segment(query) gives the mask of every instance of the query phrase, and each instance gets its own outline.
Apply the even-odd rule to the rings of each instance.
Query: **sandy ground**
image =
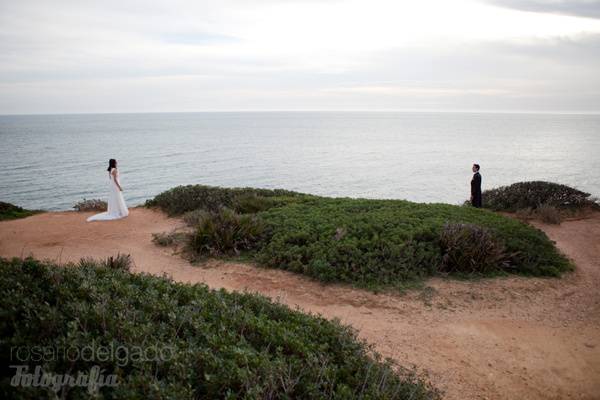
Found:
[[[170,230],[181,225],[180,221],[146,209],[133,209],[129,217],[121,221],[85,223],[89,213],[66,212],[41,214],[21,220],[0,222],[0,256],[30,256],[62,262],[75,261],[85,256],[105,257],[119,253],[131,254],[137,271],[168,275],[181,282],[203,282],[212,287],[258,292],[294,307],[340,320],[355,327],[361,337],[374,344],[378,351],[406,366],[414,366],[428,374],[433,384],[444,392],[447,399],[600,399],[600,212],[585,219],[565,222],[559,226],[538,224],[577,265],[577,270],[562,279],[507,278],[469,282],[439,279],[429,280],[424,290],[415,290],[405,294],[376,294],[339,285],[326,286],[294,274],[233,263],[211,262],[204,266],[192,266],[169,250],[153,245],[150,233]]]

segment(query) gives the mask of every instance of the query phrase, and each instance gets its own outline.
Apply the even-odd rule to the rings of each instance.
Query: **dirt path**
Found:
[[[432,279],[424,290],[413,291],[405,295],[375,294],[338,285],[326,286],[285,271],[263,269],[241,264],[213,262],[204,267],[195,267],[151,242],[151,233],[170,230],[180,225],[179,220],[167,218],[159,212],[134,208],[129,218],[120,221],[85,223],[88,213],[65,212],[40,214],[26,219],[0,223],[0,256],[34,256],[59,261],[75,261],[82,257],[106,257],[120,252],[131,254],[136,265],[135,270],[156,274],[167,274],[182,282],[203,282],[212,287],[258,292],[292,306],[332,318],[336,317],[358,329],[361,337],[374,344],[378,351],[406,366],[414,365],[428,373],[432,382],[446,393],[447,399],[600,399],[600,212],[584,220],[564,222],[561,226],[539,225],[578,266],[577,271],[561,279],[534,279],[512,278],[466,282]]]

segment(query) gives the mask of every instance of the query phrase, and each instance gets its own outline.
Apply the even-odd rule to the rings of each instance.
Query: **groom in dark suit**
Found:
[[[480,208],[482,207],[482,197],[481,184],[482,180],[481,176],[479,172],[480,168],[479,164],[473,164],[472,170],[474,173],[473,177],[471,181],[471,195],[470,200],[473,207]]]

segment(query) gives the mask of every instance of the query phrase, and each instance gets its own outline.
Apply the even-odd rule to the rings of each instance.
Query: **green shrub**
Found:
[[[532,208],[528,207],[529,208],[517,210],[516,213],[516,217],[521,220],[523,221],[527,221],[533,218],[534,218],[535,214],[534,210]]]
[[[84,199],[73,206],[74,209],[81,212],[86,211],[107,211],[107,202],[99,199]]]
[[[199,209],[191,211],[184,213],[182,217],[182,218],[187,225],[191,227],[197,226],[201,221],[205,220],[210,213],[210,212],[203,209]]]
[[[152,241],[157,245],[165,247],[174,244],[174,240],[173,236],[169,233],[165,232],[161,232],[157,233],[152,233]]]
[[[555,207],[551,205],[546,204],[542,204],[536,209],[535,214],[540,220],[546,223],[551,224],[561,224],[563,217],[560,210]]]
[[[265,196],[248,192],[250,196],[264,196],[270,204],[268,209],[255,213],[264,228],[249,235],[253,239],[238,246],[236,241],[240,234],[233,228],[240,223],[235,220],[242,217],[234,213],[221,222],[214,212],[194,211],[185,216],[187,222],[201,225],[192,238],[192,251],[202,255],[234,254],[243,249],[261,265],[293,271],[327,282],[344,282],[368,288],[403,286],[408,282],[430,276],[444,270],[442,266],[444,250],[440,244],[440,236],[446,223],[474,224],[493,231],[495,238],[504,245],[511,262],[498,267],[507,272],[526,275],[555,276],[572,268],[571,264],[562,256],[543,232],[523,223],[486,210],[442,204],[421,204],[398,200],[376,200],[320,197],[298,194],[286,196]],[[177,205],[178,195],[165,202],[162,193],[160,202],[168,210],[189,208]],[[190,198],[189,193],[201,189],[192,185],[178,190],[188,193],[181,198]],[[473,269],[470,263],[459,267],[451,267],[453,271],[467,271]],[[198,202],[204,206],[209,203],[203,200]],[[229,193],[224,189],[216,193]],[[242,238],[249,233],[241,232]],[[243,214],[249,219],[252,214]]]
[[[184,232],[174,231],[170,232],[152,233],[152,241],[156,244],[164,247],[182,244],[186,242],[188,235]]]
[[[118,253],[117,256],[111,256],[103,260],[97,261],[91,258],[82,258],[79,263],[79,266],[83,267],[88,266],[97,266],[114,270],[130,271],[133,263],[131,256],[128,253],[127,255]]]
[[[560,224],[565,216],[564,214],[574,215],[585,210],[570,209],[572,210],[561,210],[553,206],[542,204],[535,209],[529,208],[517,210],[515,214],[518,219],[525,221],[536,219],[549,224]]]
[[[541,206],[542,204],[555,207],[559,209],[595,206],[595,204],[590,198],[590,194],[575,189],[568,186],[549,182],[537,181],[531,181],[529,182],[521,182],[489,190],[483,192],[483,207],[498,211],[506,211],[515,212],[518,210],[530,208],[534,210]]]
[[[263,264],[309,275],[320,280],[354,283],[361,286],[396,285],[403,282],[431,275],[439,262],[439,251],[436,243],[432,240],[435,234],[429,227],[412,225],[416,221],[402,220],[399,214],[394,215],[394,209],[386,207],[408,202],[381,202],[368,200],[334,199],[323,198],[312,202],[271,209],[266,212],[259,214],[267,226],[268,239],[258,252],[258,260]]]
[[[199,220],[192,235],[190,242],[191,249],[196,253],[202,255],[212,255],[239,254],[241,251],[250,249],[257,244],[264,232],[264,226],[259,218],[253,215],[245,214],[241,215],[230,209],[222,208],[216,212],[206,212]]]
[[[29,210],[21,208],[23,207],[16,206],[12,204],[0,201],[0,221],[7,220],[23,218],[33,215],[37,213],[37,211]]]
[[[255,194],[242,194],[234,197],[233,204],[234,209],[238,212],[243,214],[250,213],[255,213],[266,210],[270,208],[278,205],[277,199],[272,197],[259,196]]]
[[[454,272],[471,274],[475,273],[480,274],[492,273],[507,268],[509,259],[505,251],[504,245],[498,240],[490,230],[473,224],[455,223],[447,223],[443,228],[440,235],[440,242],[443,252],[443,256],[440,270],[443,272]]]
[[[83,386],[56,393],[41,387],[12,387],[10,381],[16,370],[7,366],[27,364],[30,373],[38,365],[48,374],[89,374],[92,366],[99,366],[104,376],[116,374],[117,387],[100,387],[97,398],[112,399],[351,399],[434,399],[440,396],[410,372],[401,368],[396,373],[390,361],[384,361],[363,342],[359,341],[355,331],[334,321],[298,312],[260,296],[211,290],[203,285],[178,284],[164,278],[105,268],[90,261],[65,267],[52,266],[31,259],[9,261],[0,259],[0,354],[3,364],[0,370],[0,394],[7,399],[93,398]],[[12,359],[17,349],[25,349],[26,354],[35,346],[58,355],[39,362],[31,357],[23,361]],[[86,357],[66,357],[62,350],[82,351],[87,348]],[[107,357],[102,349],[118,349]]]
[[[571,264],[560,254],[542,231],[515,220],[484,210],[441,204],[420,204],[397,200],[336,199],[319,198],[311,201],[271,209],[258,214],[266,225],[266,235],[262,243],[255,251],[257,259],[262,265],[294,271],[325,281],[347,282],[360,286],[372,287],[401,285],[405,282],[433,275],[441,270],[443,250],[440,245],[440,235],[446,223],[468,223],[478,225],[494,232],[495,238],[505,246],[506,253],[510,255],[510,262],[497,266],[507,272],[528,275],[555,276],[572,268]],[[471,264],[466,264],[461,270],[469,270]]]
[[[286,202],[298,198],[310,197],[309,196],[294,192],[279,189],[275,190],[247,188],[234,188],[230,189],[200,185],[188,185],[186,186],[179,186],[164,192],[158,195],[153,199],[147,201],[146,205],[152,207],[159,207],[170,215],[180,215],[190,211],[202,209],[209,211],[217,211],[223,207],[233,209],[237,209],[238,212],[245,213],[254,206],[264,210],[269,201],[262,198],[278,197],[280,202]],[[270,205],[277,205],[277,200],[273,198]]]

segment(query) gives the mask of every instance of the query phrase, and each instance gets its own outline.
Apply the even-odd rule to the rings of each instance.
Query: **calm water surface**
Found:
[[[469,196],[470,167],[473,162],[481,163],[484,189],[525,180],[549,180],[574,186],[598,196],[600,191],[600,115],[501,114],[469,113],[357,113],[276,112],[272,113],[193,113],[0,116],[0,200],[35,209],[66,210],[82,198],[106,198],[107,158],[118,158],[125,197],[129,205],[136,205],[166,189],[183,184],[198,183],[228,187],[239,186],[282,188],[321,195],[378,198],[399,198],[422,202],[460,203]]]

